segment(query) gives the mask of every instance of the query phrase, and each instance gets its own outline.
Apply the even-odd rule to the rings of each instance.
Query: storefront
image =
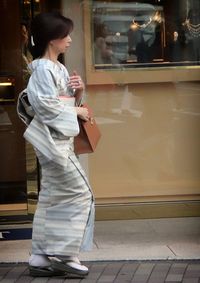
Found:
[[[0,169],[0,218],[10,215],[32,215],[36,206],[40,177],[38,164],[31,146],[24,141],[22,135],[24,129],[16,114],[16,105],[17,95],[26,83],[27,75],[24,60],[28,60],[28,50],[23,46],[22,26],[35,14],[41,11],[61,10],[64,15],[73,19],[75,27],[72,36],[73,46],[62,59],[71,73],[74,69],[81,74],[86,83],[87,101],[93,109],[102,133],[102,138],[96,152],[92,154],[81,156],[81,161],[87,171],[96,197],[97,219],[113,219],[155,217],[196,216],[200,214],[200,160],[199,156],[200,138],[200,5],[198,0],[180,0],[106,1],[75,0],[71,1],[16,1],[8,0],[3,2],[0,21],[8,28],[0,31],[3,39],[0,44],[1,91],[0,102],[0,154],[1,158]],[[13,9],[13,1],[17,7]]]

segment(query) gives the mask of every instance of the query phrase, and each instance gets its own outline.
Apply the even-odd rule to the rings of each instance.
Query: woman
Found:
[[[88,268],[80,263],[78,255],[81,250],[90,250],[92,245],[94,216],[94,202],[92,193],[87,179],[73,150],[73,137],[79,134],[79,128],[77,117],[85,120],[89,120],[87,108],[79,107],[82,98],[84,85],[80,76],[75,71],[71,77],[64,66],[58,62],[58,56],[66,51],[69,47],[72,41],[70,35],[73,28],[73,22],[59,14],[55,13],[44,13],[36,16],[32,23],[31,29],[33,46],[32,51],[33,57],[36,58],[29,66],[32,72],[27,88],[27,93],[29,101],[35,113],[34,117],[23,135],[34,147],[41,166],[42,177],[38,205],[35,214],[33,224],[32,247],[32,253],[29,260],[29,265],[30,275],[35,276],[45,276],[64,275],[70,273],[77,275],[84,276],[88,274]]]

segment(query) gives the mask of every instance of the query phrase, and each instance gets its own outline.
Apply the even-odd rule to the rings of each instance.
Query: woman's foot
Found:
[[[52,266],[57,270],[63,271],[64,272],[73,274],[78,275],[84,276],[88,274],[89,272],[88,268],[86,266],[82,265],[78,258],[76,257],[58,257],[54,259],[56,260],[52,260]]]
[[[43,277],[60,276],[64,276],[65,274],[65,272],[58,270],[56,270],[53,266],[52,268],[52,264],[49,258],[45,255],[31,255],[29,259],[29,272],[30,276],[35,277]]]
[[[46,267],[51,265],[51,262],[47,255],[32,254],[29,259],[29,266],[38,267]]]

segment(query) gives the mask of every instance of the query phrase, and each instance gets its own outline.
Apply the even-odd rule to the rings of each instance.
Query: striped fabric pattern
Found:
[[[76,112],[74,108],[75,101],[72,90],[68,87],[69,75],[65,67],[60,63],[56,64],[50,60],[44,59],[37,59],[30,64],[30,67],[33,72],[29,80],[27,88],[27,93],[29,101],[36,115],[34,117],[24,133],[24,138],[32,144],[36,148],[47,158],[61,165],[67,165],[68,157],[67,155],[63,156],[58,150],[54,142],[53,137],[66,140],[79,134],[79,127]],[[59,97],[66,95],[71,97],[71,98],[63,100]]]
[[[37,155],[42,166],[42,175],[41,188],[38,205],[34,218],[32,242],[32,253],[36,254],[59,255],[78,255],[81,250],[91,250],[93,241],[94,205],[93,198],[87,178],[75,154],[71,151],[69,155],[67,168],[59,166],[49,161],[37,151]],[[64,148],[61,142],[62,151]]]
[[[35,213],[33,225],[32,248],[32,254],[63,255],[61,256],[77,255],[82,250],[89,250],[92,248],[94,223],[94,198],[87,178],[73,150],[73,137],[79,133],[79,127],[75,107],[74,91],[68,88],[69,75],[66,69],[62,64],[53,62],[45,59],[36,59],[30,66],[32,73],[27,88],[27,93],[29,101],[34,111],[35,115],[25,131],[24,136],[34,147],[41,166],[41,189],[37,208]],[[65,94],[67,99],[61,99]]]

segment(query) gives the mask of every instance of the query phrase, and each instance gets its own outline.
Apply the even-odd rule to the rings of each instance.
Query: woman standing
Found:
[[[81,77],[75,72],[70,77],[65,66],[58,62],[58,56],[66,51],[69,47],[72,41],[70,35],[73,28],[73,22],[69,19],[57,13],[44,13],[36,16],[33,21],[31,29],[33,46],[32,53],[35,59],[29,66],[32,72],[27,88],[27,93],[29,101],[35,113],[34,117],[23,135],[34,147],[41,166],[41,189],[37,208],[35,214],[33,224],[32,247],[32,253],[29,260],[29,265],[30,275],[35,276],[45,276],[64,275],[70,273],[82,276],[88,275],[88,268],[80,263],[78,257],[80,250],[88,250],[92,248],[93,234],[94,212],[94,202],[92,192],[85,174],[73,150],[73,137],[79,134],[79,128],[77,117],[88,120],[88,109],[80,107],[84,86]]]

